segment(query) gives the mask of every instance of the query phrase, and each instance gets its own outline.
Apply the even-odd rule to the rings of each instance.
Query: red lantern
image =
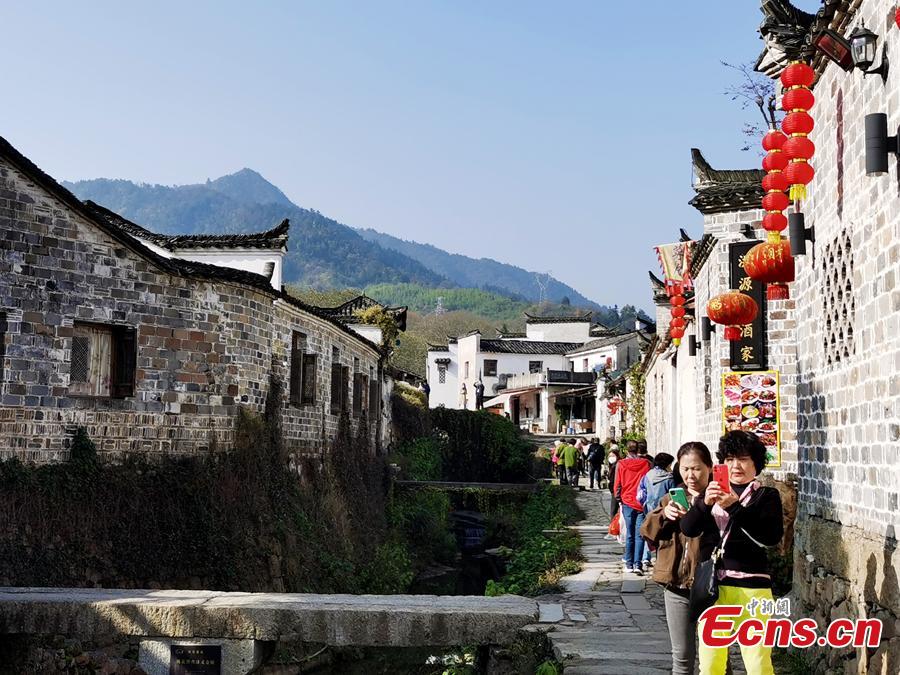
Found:
[[[774,211],[778,212],[782,211],[788,207],[790,202],[787,195],[783,192],[772,191],[763,197],[762,204],[763,208],[768,211]]]
[[[763,136],[762,146],[765,151],[780,150],[786,140],[786,138],[782,132],[776,129],[770,129],[764,137]]]
[[[792,112],[786,115],[782,123],[782,131],[786,134],[790,135],[795,134],[807,134],[811,133],[814,127],[814,120],[807,112]]]
[[[900,27],[900,7],[898,7],[895,11],[895,22],[897,25],[899,29]]]
[[[767,213],[764,217],[763,222],[763,227],[766,231],[773,232],[780,232],[787,228],[788,224],[787,218],[783,213],[777,212]]]
[[[679,295],[673,295],[670,299],[670,303],[673,307],[677,307],[685,305],[685,299],[682,295],[678,294]]]
[[[789,184],[782,171],[773,171],[764,176],[762,183],[763,189],[767,192],[773,191],[784,192],[789,188]]]
[[[768,172],[775,171],[782,171],[787,165],[789,160],[781,150],[774,150],[769,152],[763,160],[763,169]]]
[[[815,152],[815,144],[805,136],[792,136],[785,144],[782,150],[786,156],[792,159],[802,159],[807,160],[812,158]]]
[[[677,306],[673,307],[671,311],[671,315],[676,318],[684,317],[686,313],[684,306]]]
[[[744,261],[744,268],[748,275],[753,279],[767,284],[767,299],[772,300],[781,300],[789,298],[789,292],[786,284],[794,281],[795,275],[794,259],[790,251],[790,242],[786,240],[764,242],[753,247],[746,255]]]
[[[788,113],[782,123],[782,132],[790,137],[782,146],[783,154],[792,161],[784,170],[785,176],[790,184],[789,196],[792,201],[799,201],[805,198],[807,193],[806,187],[814,178],[814,171],[809,163],[815,152],[815,145],[806,137],[814,129],[814,121],[807,111],[814,105],[815,97],[809,88],[814,83],[815,73],[808,64],[797,62],[791,64],[782,72],[781,81],[786,90],[782,100],[782,108]]]
[[[813,84],[815,77],[815,71],[808,65],[801,62],[793,62],[784,69],[781,75],[781,80],[782,84],[785,88],[789,88],[797,86],[809,87]]]
[[[813,105],[815,101],[815,96],[809,89],[802,87],[788,90],[784,95],[782,99],[782,108],[786,111],[792,111],[796,110],[801,111],[809,110]]]
[[[711,299],[707,305],[707,315],[711,321],[725,326],[724,337],[728,340],[733,341],[741,339],[742,331],[741,327],[752,322],[756,317],[759,311],[757,303],[750,296],[735,290],[732,290]]]

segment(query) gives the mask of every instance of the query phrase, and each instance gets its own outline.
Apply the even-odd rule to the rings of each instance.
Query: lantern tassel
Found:
[[[681,341],[681,339],[679,338],[674,338],[673,337],[672,342],[676,347],[680,345]]]
[[[740,326],[726,326],[724,332],[724,336],[726,340],[732,341],[736,341],[741,339],[742,334],[742,330]]]
[[[801,201],[806,199],[807,195],[807,190],[806,185],[802,184],[794,184],[790,186],[789,199],[792,201]]]
[[[769,301],[784,300],[789,299],[789,287],[785,284],[775,283],[767,285],[767,298]]]

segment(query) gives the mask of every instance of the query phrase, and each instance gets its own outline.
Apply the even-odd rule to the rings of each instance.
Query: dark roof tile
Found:
[[[563,355],[574,349],[580,347],[582,343],[552,342],[516,340],[482,339],[480,343],[482,352],[495,353]]]
[[[573,323],[590,322],[592,317],[592,312],[587,312],[583,314],[566,316],[536,316],[526,313],[526,323],[531,324],[544,324],[567,323]]]

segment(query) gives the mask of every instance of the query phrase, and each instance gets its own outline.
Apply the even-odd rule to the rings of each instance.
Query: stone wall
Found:
[[[860,602],[877,602],[900,618],[900,602],[897,595],[897,533],[900,528],[900,339],[900,201],[896,163],[892,160],[888,176],[866,177],[864,115],[873,112],[887,112],[889,130],[900,124],[900,71],[892,70],[885,86],[880,77],[865,77],[829,64],[815,86],[814,133],[816,174],[805,209],[807,225],[815,228],[816,243],[807,246],[808,256],[797,259],[797,281],[791,288],[796,298],[799,444],[799,513],[796,557],[800,574],[828,587],[827,602],[861,608]],[[893,1],[863,0],[857,15],[884,40],[896,35]],[[808,609],[818,606],[820,597],[802,597]],[[900,655],[890,671],[897,673]]]
[[[316,404],[299,407],[289,406],[287,386],[282,407],[287,449],[302,454],[320,453],[337,429],[338,416],[329,409],[332,353],[350,370],[350,398],[352,402],[353,371],[381,373],[378,349],[341,327],[288,302],[262,287],[168,271],[125,239],[116,238],[33,180],[11,163],[0,159],[0,312],[5,320],[0,390],[0,458],[16,456],[25,461],[47,462],[65,459],[72,428],[84,425],[102,453],[113,458],[127,452],[188,453],[229,446],[238,405],[259,411],[265,404],[271,375],[289,379],[292,331],[306,333],[307,351],[317,353]],[[135,330],[137,359],[133,395],[121,398],[74,397],[70,393],[72,345],[76,321],[129,327]]]

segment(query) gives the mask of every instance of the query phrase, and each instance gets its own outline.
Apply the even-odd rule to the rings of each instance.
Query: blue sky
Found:
[[[742,122],[753,117],[721,92],[736,76],[719,63],[753,61],[762,47],[755,30],[762,17],[757,0],[610,2],[606,0],[558,2],[498,1],[322,2],[5,3],[0,9],[5,57],[0,133],[57,180],[110,177],[165,184],[195,183],[251,166],[281,188],[293,201],[356,227],[368,227],[476,257],[484,256],[551,273],[599,302],[651,306],[646,271],[657,267],[652,245],[677,239],[678,226],[699,234],[702,218],[685,203],[692,197],[689,148],[699,146],[714,166],[743,169],[758,164],[756,153],[740,152]],[[809,10],[819,3],[809,0],[797,4]]]

